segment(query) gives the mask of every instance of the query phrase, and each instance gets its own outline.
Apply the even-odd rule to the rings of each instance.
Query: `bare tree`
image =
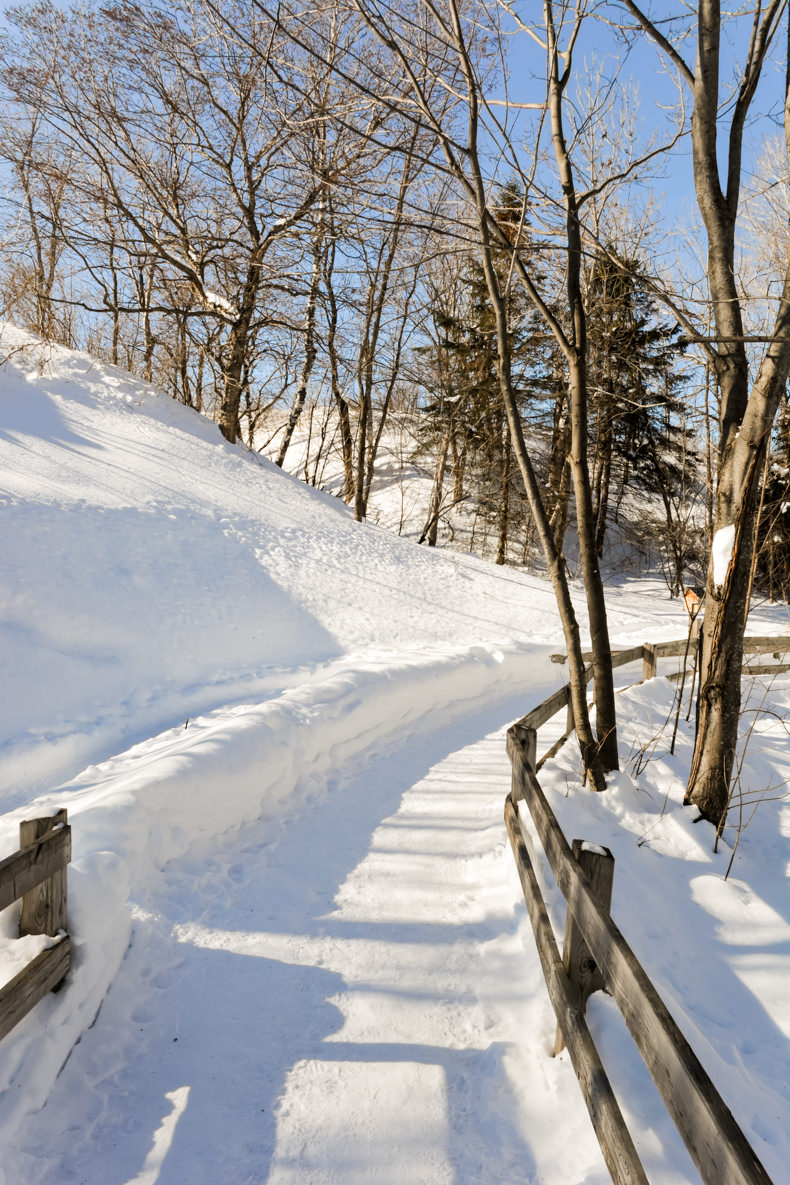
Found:
[[[786,252],[782,289],[755,373],[750,367],[736,254],[736,237],[743,169],[744,136],[759,82],[787,8],[786,0],[774,0],[754,6],[736,85],[731,94],[723,88],[722,14],[718,0],[699,0],[695,11],[696,59],[693,69],[684,56],[682,43],[631,0],[622,0],[622,7],[648,33],[671,62],[693,97],[691,136],[696,196],[707,238],[707,273],[715,333],[710,341],[700,333],[720,393],[719,460],[714,503],[712,547],[708,564],[698,729],[686,796],[713,823],[721,825],[726,814],[738,732],[743,639],[749,607],[748,597],[760,483],[772,424],[790,372],[790,258]],[[784,107],[785,137],[790,136],[790,95],[786,84]]]
[[[59,317],[55,293],[64,245],[60,231],[61,215],[69,163],[60,158],[56,145],[46,134],[40,114],[34,107],[22,111],[4,115],[0,123],[1,155],[18,185],[20,200],[19,208],[10,219],[11,232],[6,243],[7,267],[4,286],[7,312],[20,317],[30,329],[45,339],[57,338]],[[41,158],[47,158],[53,167],[40,169]],[[26,303],[31,305],[29,311],[23,311]]]
[[[552,2],[544,0],[544,16],[548,71],[548,104],[552,140],[566,214],[566,288],[570,333],[562,333],[560,343],[569,371],[570,435],[570,467],[574,489],[580,554],[588,608],[593,655],[598,735],[604,769],[617,769],[618,765],[614,687],[604,593],[599,564],[588,455],[587,315],[582,290],[583,248],[579,197],[565,131],[564,96],[572,71],[573,53],[584,15],[584,5],[577,6],[564,49],[560,46]]]
[[[525,439],[512,378],[507,307],[507,279],[504,288],[495,262],[496,249],[509,250],[513,263],[510,274],[517,269],[533,300],[569,349],[577,349],[564,335],[519,258],[518,241],[513,245],[492,211],[482,163],[482,113],[486,108],[482,82],[474,63],[476,33],[474,20],[462,15],[455,0],[448,0],[444,14],[426,0],[401,18],[365,0],[353,0],[370,29],[401,63],[408,105],[416,109],[424,126],[434,134],[444,157],[444,167],[460,185],[475,215],[474,233],[496,322],[498,380],[513,448],[541,541],[560,610],[569,658],[574,715],[585,764],[598,788],[603,788],[603,767],[616,768],[616,740],[612,696],[611,711],[606,692],[607,674],[611,684],[611,664],[603,603],[593,625],[596,657],[596,676],[602,693],[598,709],[598,742],[592,737],[586,701],[586,684],[579,632],[562,558],[558,552]],[[433,104],[428,81],[441,78],[446,92],[460,97],[466,128],[464,138],[458,139],[451,109]],[[581,474],[586,463],[582,451],[575,460]],[[594,553],[590,568],[598,569]],[[581,342],[582,367],[584,350]]]
[[[323,56],[307,55],[298,82],[312,117],[304,133],[304,156],[317,197],[313,209],[305,222],[310,234],[310,267],[303,322],[304,359],[294,401],[274,460],[281,468],[306,401],[308,387],[318,351],[318,312],[323,298],[322,285],[328,284],[328,300],[335,301],[332,280],[340,232],[339,213],[354,205],[353,189],[381,166],[382,150],[374,141],[384,115],[377,104],[370,105],[360,121],[356,92],[340,81],[339,70],[348,57],[360,25],[343,14],[335,4],[317,8],[312,17],[311,40],[319,39]],[[330,329],[331,349],[334,354],[337,328],[337,302],[329,313],[335,320]],[[341,396],[337,404],[342,416],[348,409]],[[347,228],[349,218],[341,218]],[[334,386],[336,400],[340,391]],[[332,364],[337,367],[336,353]]]
[[[197,2],[179,10],[124,2],[98,12],[58,13],[45,6],[16,12],[17,37],[5,53],[5,82],[19,103],[36,102],[46,123],[84,165],[77,187],[84,202],[99,188],[125,233],[113,247],[136,259],[155,256],[165,287],[186,286],[195,301],[190,315],[211,319],[225,329],[217,358],[223,379],[218,423],[227,440],[237,440],[246,360],[258,326],[276,319],[271,298],[293,288],[285,247],[321,192],[321,183],[307,176],[294,150],[313,115],[292,75],[298,72],[287,39],[277,39],[271,26],[245,16],[245,8],[228,0],[224,14],[245,33],[245,44],[230,40],[209,9]],[[125,309],[149,315],[153,309],[130,302]]]

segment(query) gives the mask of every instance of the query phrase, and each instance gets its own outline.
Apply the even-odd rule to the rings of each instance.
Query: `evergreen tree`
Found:
[[[593,445],[592,472],[597,551],[601,556],[614,501],[615,522],[627,487],[636,487],[659,497],[664,505],[669,533],[673,536],[673,498],[693,457],[682,420],[683,404],[680,396],[683,379],[676,367],[683,348],[678,325],[658,319],[655,303],[638,283],[636,261],[599,253],[594,259],[588,284],[589,342],[588,370],[590,383]],[[670,537],[668,541],[673,554],[673,591],[681,592],[685,558]]]
[[[498,531],[496,562],[506,562],[509,533],[515,516],[523,518],[526,507],[519,488],[514,484],[510,437],[496,370],[497,358],[496,322],[482,267],[472,256],[464,258],[458,272],[435,286],[431,297],[432,343],[417,350],[420,361],[420,382],[429,395],[423,407],[425,444],[438,454],[433,496],[423,539],[434,542],[446,466],[451,465],[454,478],[453,505],[468,495],[476,500],[479,514]],[[520,287],[509,290],[510,347],[523,415],[531,400],[545,390],[544,334],[533,309]],[[503,187],[496,210],[501,225],[515,235],[521,223],[522,201],[514,184]],[[508,264],[503,254],[501,264],[504,281]]]
[[[757,586],[768,595],[772,602],[780,597],[787,601],[790,588],[790,405],[786,394],[779,411],[772,442],[771,455],[762,483],[757,545],[757,561],[755,579]]]

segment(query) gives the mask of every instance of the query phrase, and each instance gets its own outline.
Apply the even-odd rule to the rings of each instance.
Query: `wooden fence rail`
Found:
[[[609,908],[614,863],[609,852],[575,839],[572,850],[538,782],[536,773],[573,731],[570,711],[565,735],[538,762],[537,758],[537,729],[570,702],[567,684],[511,727],[506,738],[512,769],[512,789],[505,802],[505,820],[548,989],[559,1022],[555,1051],[566,1044],[614,1185],[646,1185],[648,1181],[584,1018],[586,998],[596,988],[605,987],[614,1000],[705,1185],[771,1185],[770,1178],[611,916]],[[561,957],[528,851],[517,806],[522,800],[527,806],[549,866],[567,905],[566,942]],[[615,667],[640,660],[655,675],[659,658],[686,655],[689,646],[686,640],[634,647],[612,655]],[[778,658],[790,651],[790,637],[745,639],[745,653],[772,653]],[[777,663],[768,668],[773,672],[790,670],[790,666]]]
[[[7,1035],[24,1016],[47,994],[61,985],[70,968],[71,960],[70,940],[67,932],[67,891],[66,868],[71,859],[71,833],[66,810],[60,810],[53,816],[22,821],[20,825],[20,849],[0,862],[0,911],[21,899],[19,935],[47,935],[57,940],[37,956],[0,990],[0,1039]]]

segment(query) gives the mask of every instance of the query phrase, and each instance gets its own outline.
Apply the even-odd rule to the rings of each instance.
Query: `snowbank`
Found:
[[[196,840],[210,838],[250,820],[268,818],[274,826],[325,787],[328,777],[351,762],[406,741],[423,730],[435,730],[473,704],[499,699],[531,681],[549,689],[558,676],[547,655],[525,646],[508,654],[493,648],[475,647],[439,662],[434,657],[407,656],[401,662],[346,671],[323,682],[292,689],[273,701],[218,711],[156,737],[85,773],[77,780],[0,819],[0,842],[3,851],[14,849],[20,817],[45,815],[66,804],[73,831],[73,862],[69,871],[69,912],[74,958],[72,972],[63,991],[43,1001],[4,1041],[0,1091],[0,1144],[11,1140],[27,1112],[42,1105],[72,1045],[92,1021],[129,943],[131,917],[126,907],[131,885],[151,882],[168,862],[184,854]],[[24,1092],[11,1088],[24,1081]]]
[[[59,347],[42,347],[32,338],[6,326],[0,338],[0,497],[4,518],[4,563],[0,572],[0,678],[11,694],[0,722],[0,799],[8,809],[97,761],[193,716],[229,704],[267,698],[314,676],[320,679],[351,657],[376,652],[383,661],[416,647],[461,650],[477,643],[547,641],[557,634],[557,614],[547,585],[525,573],[497,570],[473,558],[421,548],[376,528],[355,524],[345,504],[304,485],[254,454],[224,441],[215,425],[117,369]]]

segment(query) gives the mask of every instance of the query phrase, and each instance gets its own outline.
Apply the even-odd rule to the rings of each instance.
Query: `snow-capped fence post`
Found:
[[[605,989],[605,981],[592,956],[572,912],[567,910],[563,950],[563,964],[569,979],[578,992],[580,1012],[585,1015],[587,1001],[593,992]],[[573,857],[588,877],[592,890],[604,908],[610,911],[612,896],[615,861],[610,849],[587,843],[579,838],[572,841]],[[555,1037],[554,1054],[559,1054],[565,1046],[562,1030],[558,1023]]]
[[[61,986],[70,968],[70,940],[66,931],[66,865],[71,861],[71,833],[65,809],[52,816],[24,821],[20,824],[20,849],[0,862],[0,911],[21,899],[20,936],[33,934],[50,936],[54,941],[42,951],[8,983],[0,989],[0,1040],[9,1033],[45,995]]]

